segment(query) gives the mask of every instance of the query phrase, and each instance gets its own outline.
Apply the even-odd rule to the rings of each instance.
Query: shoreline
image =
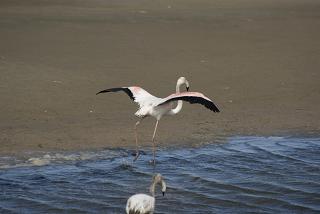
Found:
[[[228,139],[238,137],[258,137],[267,138],[272,137],[289,138],[316,138],[320,136],[318,130],[312,130],[304,131],[298,130],[301,132],[291,132],[285,131],[281,133],[279,132],[276,134],[256,134],[239,134],[239,133],[232,135],[218,135],[211,139],[204,137],[199,140],[199,138],[190,138],[184,142],[173,140],[165,142],[158,142],[157,146],[157,150],[169,149],[180,148],[195,148],[218,143],[226,143]],[[49,148],[37,147],[29,149],[20,146],[16,148],[10,148],[10,150],[4,150],[6,149],[0,151],[0,156],[5,157],[26,157],[32,154],[62,153],[71,153],[94,152],[106,150],[120,149],[129,150],[135,151],[135,143],[133,138],[132,140],[132,145],[128,144],[128,143],[116,145],[97,145],[84,147],[83,144],[79,147],[75,146],[59,148]],[[152,152],[152,146],[151,142],[145,142],[139,145],[139,149],[143,152]]]
[[[91,148],[79,150],[45,150],[27,151],[11,154],[6,154],[0,153],[0,171],[3,170],[23,167],[42,166],[54,164],[69,163],[87,161],[94,161],[102,159],[106,159],[121,158],[124,165],[125,164],[133,164],[135,149],[126,147],[116,147],[112,148],[105,147],[101,148]],[[157,158],[163,158],[160,154],[164,152],[173,151],[190,150],[202,150],[208,148],[213,148],[223,146],[223,144],[233,144],[240,141],[245,142],[250,145],[259,147],[260,146],[259,142],[263,142],[270,141],[271,145],[275,141],[287,141],[289,144],[299,142],[303,144],[307,141],[315,141],[319,140],[320,134],[315,135],[277,136],[240,136],[218,137],[212,142],[183,143],[161,146],[157,148]],[[140,147],[141,158],[145,160],[144,156],[152,156],[152,145],[147,147]],[[253,142],[259,143],[256,146]],[[267,146],[265,142],[263,146]]]

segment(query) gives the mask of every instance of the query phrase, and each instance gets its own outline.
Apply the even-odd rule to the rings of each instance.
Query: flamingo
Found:
[[[185,77],[180,77],[177,81],[176,88],[176,92],[164,98],[159,98],[152,95],[142,88],[137,86],[111,88],[103,90],[95,94],[111,92],[117,92],[122,91],[126,93],[131,99],[139,105],[139,110],[134,115],[140,118],[135,124],[134,128],[135,136],[136,150],[136,154],[134,160],[135,161],[139,156],[137,127],[144,118],[151,116],[155,118],[156,122],[152,137],[153,153],[153,164],[155,164],[155,141],[154,141],[159,121],[165,115],[174,115],[180,112],[182,108],[183,102],[184,100],[192,104],[197,103],[203,105],[210,110],[214,112],[220,112],[217,106],[207,97],[201,93],[197,92],[189,92],[189,83]],[[180,92],[181,85],[185,85],[187,92]],[[178,101],[176,106],[174,109],[174,101]]]
[[[162,188],[162,193],[164,197],[166,189],[166,184],[161,174],[157,173],[159,174],[154,175],[152,179],[152,183],[150,187],[150,192],[151,196],[146,194],[136,194],[132,196],[127,200],[126,209],[126,213],[129,214],[153,214],[155,207],[155,187],[157,183],[161,184]]]

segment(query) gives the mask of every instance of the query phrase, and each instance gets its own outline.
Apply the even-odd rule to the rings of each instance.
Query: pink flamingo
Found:
[[[217,106],[209,98],[198,92],[189,92],[189,83],[185,77],[181,77],[177,80],[176,89],[176,93],[172,94],[165,98],[159,98],[152,95],[142,88],[137,86],[112,88],[100,91],[97,94],[109,92],[115,92],[122,91],[126,93],[131,99],[139,105],[139,110],[134,115],[140,118],[136,123],[134,127],[135,134],[136,148],[136,155],[134,161],[139,157],[138,142],[137,127],[144,117],[151,116],[156,118],[156,122],[154,130],[152,139],[153,149],[153,164],[155,164],[155,143],[154,141],[159,121],[164,115],[174,115],[180,112],[182,108],[183,102],[184,100],[192,104],[197,103],[203,105],[210,110],[214,112],[220,112]],[[186,85],[187,92],[180,92],[180,85]],[[174,108],[175,101],[178,101],[178,105]]]

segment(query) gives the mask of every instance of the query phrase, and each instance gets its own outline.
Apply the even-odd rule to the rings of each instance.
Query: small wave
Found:
[[[167,183],[167,194],[162,198],[161,192],[157,192],[157,213],[167,214],[172,213],[276,213],[315,213],[320,211],[319,202],[319,169],[318,165],[320,152],[320,139],[312,139],[312,144],[306,138],[298,139],[279,137],[247,137],[231,138],[229,142],[219,144],[188,148],[176,148],[164,149],[157,152],[157,163],[155,167],[148,163],[152,156],[151,152],[141,155],[136,162],[132,162],[131,150],[116,149],[97,151],[68,153],[58,152],[32,154],[19,160],[6,157],[0,159],[1,167],[7,164],[9,169],[0,171],[0,213],[4,210],[10,212],[18,213],[22,210],[26,213],[104,213],[123,213],[127,198],[136,193],[148,193],[152,175],[159,172],[164,176]]]

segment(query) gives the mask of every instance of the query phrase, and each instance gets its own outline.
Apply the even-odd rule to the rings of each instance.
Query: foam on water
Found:
[[[34,154],[27,154],[23,157],[9,157],[5,156],[0,158],[0,169],[4,169],[22,167],[42,166],[52,164],[64,163],[80,161],[95,159],[109,159],[121,156],[127,155],[127,151],[119,149],[115,150],[90,151],[72,153],[68,152],[60,153],[51,152],[41,153],[38,152]]]
[[[320,213],[320,138],[253,137],[233,137],[226,140],[226,143],[212,144],[196,147],[174,148],[160,150],[157,154],[157,164],[155,169],[148,163],[152,156],[150,150],[133,164],[132,160],[131,151],[118,149],[93,152],[61,153],[48,153],[35,155],[19,160],[13,160],[8,157],[1,157],[2,168],[7,165],[6,169],[0,170],[0,213],[123,213],[127,198],[135,193],[143,192],[147,193],[153,173],[159,172],[165,177],[168,187],[166,197],[157,195],[157,213],[276,213]]]

